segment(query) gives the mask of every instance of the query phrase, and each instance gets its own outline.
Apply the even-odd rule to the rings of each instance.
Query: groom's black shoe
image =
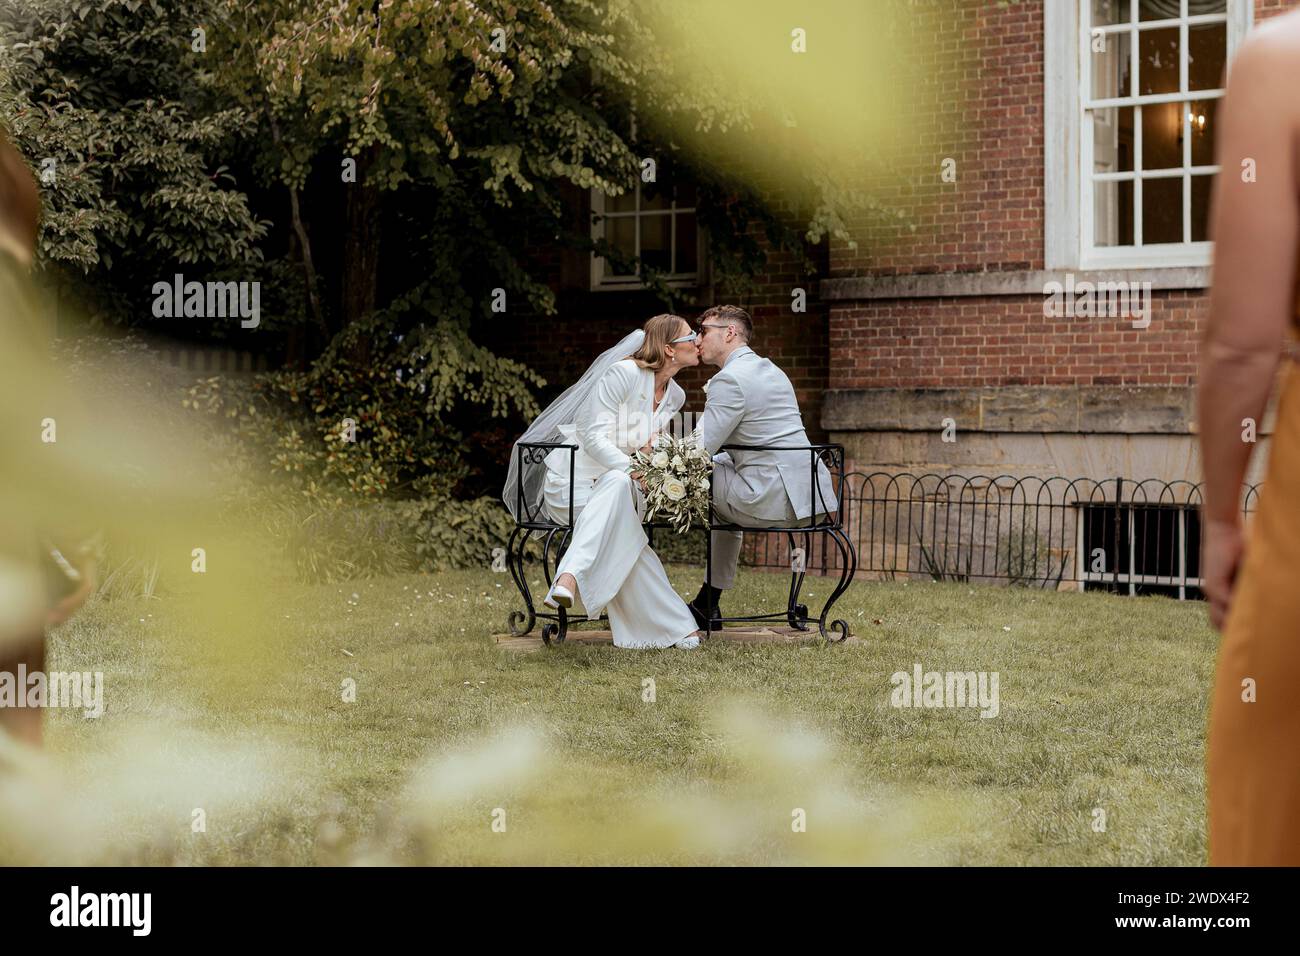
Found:
[[[688,602],[687,606],[695,620],[699,630],[708,631],[720,631],[722,626],[719,620],[721,616],[720,610],[716,605],[711,609],[712,613],[706,616],[703,610],[693,602]]]
[[[722,616],[718,602],[723,589],[711,588],[707,585],[702,585],[700,590],[692,601],[687,605],[693,616],[699,629],[707,632],[712,631],[720,631],[722,626],[719,620]]]

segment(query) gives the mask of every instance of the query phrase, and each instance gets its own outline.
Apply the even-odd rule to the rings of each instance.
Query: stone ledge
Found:
[[[958,430],[1007,433],[1193,434],[1195,430],[1195,388],[1190,386],[1171,387],[1105,386],[1007,386],[1001,387],[830,390],[825,393],[820,425],[828,432],[859,431],[940,431],[945,417],[955,419]]]
[[[1211,270],[1207,267],[1181,267],[1123,270],[1026,270],[991,272],[938,273],[909,275],[829,278],[819,282],[820,299],[832,301],[980,296],[1042,296],[1047,282],[1058,282],[1064,287],[1067,275],[1073,274],[1076,287],[1080,281],[1105,282],[1151,283],[1152,290],[1209,289]]]

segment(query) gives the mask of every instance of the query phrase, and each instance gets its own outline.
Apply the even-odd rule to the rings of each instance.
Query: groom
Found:
[[[701,362],[721,369],[706,385],[706,405],[696,432],[702,446],[714,456],[713,498],[716,520],[741,526],[786,527],[807,526],[815,510],[818,523],[838,508],[828,468],[817,458],[817,488],[814,494],[810,452],[742,451],[718,452],[725,445],[797,447],[809,444],[793,388],[783,370],[748,347],[754,333],[750,314],[735,305],[720,305],[703,312],[697,330]],[[689,606],[700,628],[719,629],[711,620],[722,616],[717,603],[722,591],[733,587],[742,538],[740,531],[717,531],[712,533],[710,574]]]

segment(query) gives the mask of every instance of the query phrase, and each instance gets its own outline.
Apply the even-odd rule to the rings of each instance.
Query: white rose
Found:
[[[669,463],[667,452],[659,451],[652,456],[650,462],[653,467],[660,469],[667,467]]]
[[[702,491],[708,491],[710,486],[710,482],[708,478],[703,478],[698,481],[697,487]]]
[[[676,470],[680,472],[685,470],[685,463],[679,455],[674,455],[671,462],[672,467]]]
[[[674,478],[669,478],[663,484],[662,488],[663,492],[670,500],[679,501],[683,499],[687,493],[687,488],[682,482]]]

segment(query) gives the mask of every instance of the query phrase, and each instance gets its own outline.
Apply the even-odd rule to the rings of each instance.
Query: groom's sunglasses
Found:
[[[697,328],[697,337],[702,338],[706,333],[706,329],[726,329],[730,327],[730,325],[702,324]]]

